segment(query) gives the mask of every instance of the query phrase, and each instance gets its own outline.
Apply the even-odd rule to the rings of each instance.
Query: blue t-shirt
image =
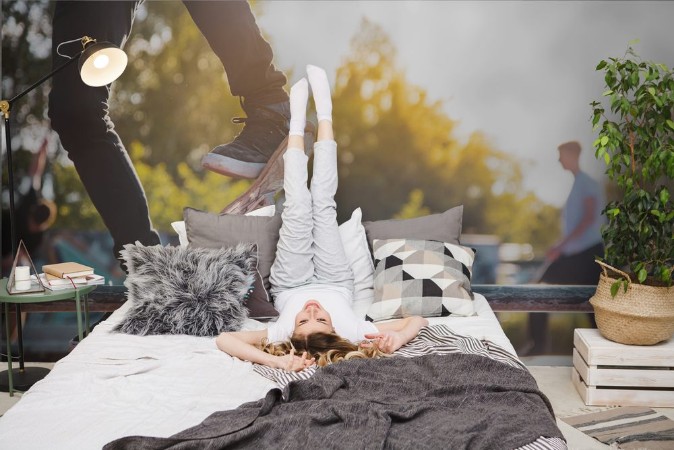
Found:
[[[580,170],[575,177],[574,183],[564,206],[562,216],[564,237],[568,236],[578,225],[582,220],[584,209],[583,205],[586,198],[594,198],[595,206],[593,213],[593,222],[584,232],[581,236],[570,241],[562,248],[562,254],[569,255],[579,253],[601,242],[601,227],[606,219],[600,214],[605,206],[605,198],[602,190],[599,184],[585,173]]]

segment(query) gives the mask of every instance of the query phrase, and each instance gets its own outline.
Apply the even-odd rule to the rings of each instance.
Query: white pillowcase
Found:
[[[364,318],[368,310],[374,299],[373,278],[374,270],[374,266],[366,238],[365,229],[362,224],[362,212],[360,208],[356,208],[353,212],[351,218],[339,226],[340,235],[347,258],[354,275],[354,302],[352,307],[354,311],[359,318]]]
[[[346,255],[354,275],[354,302],[352,306],[354,311],[359,318],[364,318],[370,306],[374,300],[373,278],[374,272],[374,266],[367,242],[365,230],[362,224],[362,212],[360,208],[356,208],[353,212],[351,218],[339,226],[339,232]],[[181,247],[187,247],[188,243],[185,225],[185,221],[177,221],[170,224],[178,235]],[[275,205],[270,205],[245,214],[249,216],[273,216],[276,212]]]
[[[187,247],[189,242],[188,242],[185,223],[184,221],[178,221],[170,223],[175,232],[178,234],[180,246],[183,247]],[[275,215],[276,209],[275,205],[269,205],[244,214],[247,216],[265,216],[270,217]]]
[[[263,216],[270,217],[274,216],[276,212],[276,208],[275,205],[269,205],[249,212],[244,215],[249,216]]]

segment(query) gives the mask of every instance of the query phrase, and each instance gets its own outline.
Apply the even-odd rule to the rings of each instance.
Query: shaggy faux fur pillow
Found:
[[[249,312],[242,303],[253,282],[257,263],[257,250],[255,244],[240,244],[235,247],[214,249],[153,246],[147,247],[138,243],[125,245],[121,253],[129,272],[124,284],[128,288],[127,297],[132,306],[124,319],[114,330],[137,335],[164,334],[184,334],[198,336],[214,336],[224,331],[235,331],[240,329]]]

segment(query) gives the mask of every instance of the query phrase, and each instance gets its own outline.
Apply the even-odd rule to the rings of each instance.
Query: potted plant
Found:
[[[640,345],[650,345],[670,338],[674,332],[674,289],[672,285],[674,266],[674,201],[671,194],[674,176],[674,73],[663,64],[643,60],[629,47],[624,57],[603,59],[596,67],[596,71],[603,71],[606,88],[602,100],[592,102],[592,123],[595,130],[600,130],[594,144],[596,157],[605,161],[607,177],[616,183],[621,199],[608,203],[603,212],[609,222],[601,229],[605,248],[604,262],[598,261],[604,269],[596,293],[591,299],[598,328],[604,337],[622,343]]]

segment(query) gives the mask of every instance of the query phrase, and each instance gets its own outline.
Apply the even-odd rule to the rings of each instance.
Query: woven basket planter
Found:
[[[598,261],[604,271],[600,277],[596,292],[590,301],[594,309],[597,327],[602,335],[607,339],[624,344],[637,345],[653,345],[671,338],[674,333],[674,287],[656,287],[632,283],[628,275],[621,271]],[[615,297],[611,297],[610,286],[619,279],[608,276],[607,268],[626,277],[629,281],[626,293],[621,287]]]

